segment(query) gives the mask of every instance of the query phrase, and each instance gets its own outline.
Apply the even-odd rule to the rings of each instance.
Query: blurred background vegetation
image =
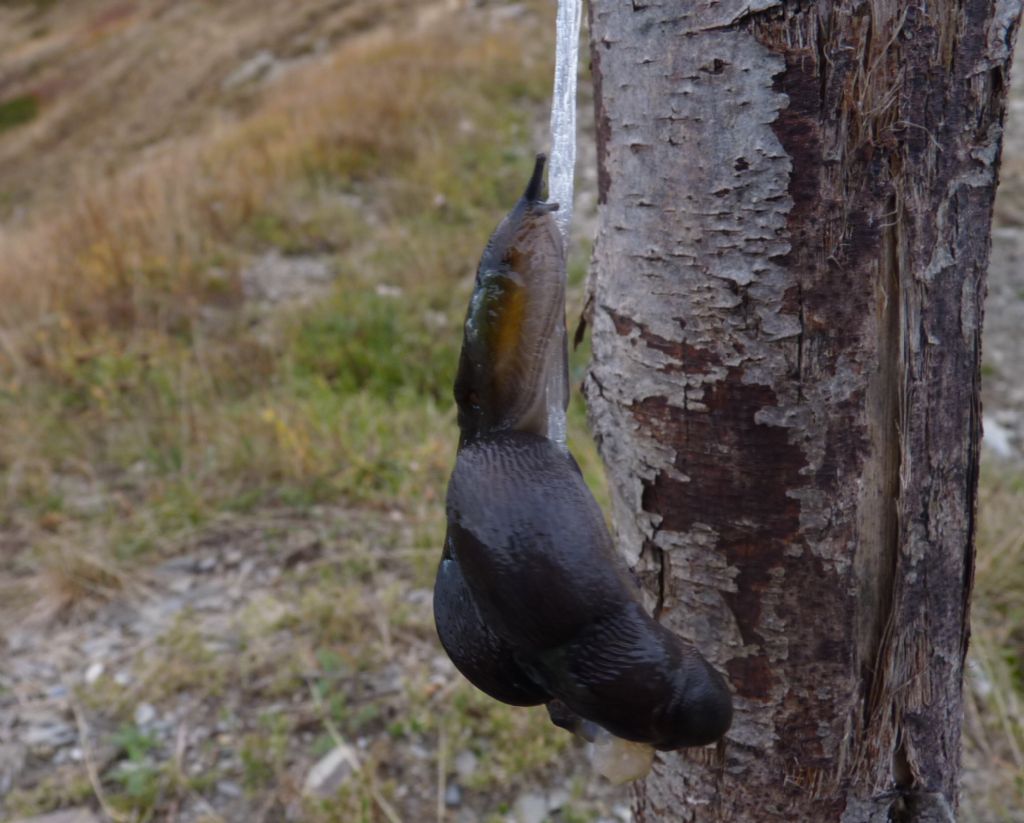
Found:
[[[451,392],[461,321],[482,243],[519,193],[545,134],[553,55],[553,3],[285,0],[201,2],[106,0],[0,2],[0,605],[6,648],[0,674],[0,818],[87,807],[114,820],[626,820],[625,794],[595,780],[580,749],[550,726],[543,711],[512,710],[485,699],[453,673],[433,635],[428,593],[443,536],[443,493],[457,438]],[[1024,731],[1021,724],[1024,579],[1024,473],[1005,461],[984,471],[966,758],[965,820],[1017,820],[1024,803]],[[600,497],[604,482],[578,395],[570,412],[570,444]],[[588,249],[581,239],[570,261],[570,325],[579,311]],[[573,356],[577,384],[587,357],[585,347]],[[353,762],[330,761],[348,745]]]

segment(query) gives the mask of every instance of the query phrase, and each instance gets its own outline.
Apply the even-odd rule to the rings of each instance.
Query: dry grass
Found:
[[[82,177],[67,194],[71,207],[47,211],[3,237],[0,290],[5,296],[0,318],[5,352],[16,365],[60,370],[67,356],[108,330],[155,330],[162,333],[188,333],[202,305],[238,300],[238,285],[215,265],[239,233],[299,176],[340,181],[351,186],[388,164],[388,183],[372,206],[385,218],[422,211],[425,195],[440,202],[459,201],[450,163],[452,121],[476,129],[465,99],[446,90],[461,74],[490,70],[483,83],[493,83],[517,62],[520,51],[508,38],[487,35],[467,45],[463,34],[436,32],[343,47],[329,59],[297,71],[248,119],[184,141],[110,180]],[[418,263],[422,271],[438,272],[438,249],[427,247]]]
[[[23,74],[68,72],[75,50],[86,68],[108,62],[102,77],[81,71],[93,108],[69,143],[60,136],[77,104],[70,96],[41,106],[38,118],[0,139],[0,171],[24,212],[0,234],[0,467],[0,528],[17,548],[0,560],[24,599],[34,585],[55,614],[82,614],[108,597],[143,603],[134,581],[159,578],[152,561],[200,544],[225,511],[251,521],[271,508],[297,512],[325,501],[349,501],[378,521],[412,523],[399,545],[372,545],[364,535],[338,537],[331,566],[316,566],[260,596],[228,623],[189,613],[132,654],[131,686],[116,685],[109,669],[84,696],[97,751],[118,746],[115,764],[97,769],[100,786],[118,813],[150,820],[213,796],[217,779],[240,780],[253,804],[273,819],[286,807],[308,820],[380,820],[394,807],[408,820],[436,811],[453,751],[472,747],[485,761],[466,790],[476,803],[509,803],[526,782],[559,766],[567,741],[540,713],[499,707],[461,682],[442,691],[428,606],[405,595],[429,585],[443,526],[442,493],[456,435],[450,393],[460,319],[482,240],[517,193],[534,150],[530,136],[549,89],[548,29],[534,11],[496,23],[484,12],[444,16],[445,3],[424,10],[442,15],[341,40],[267,84],[232,93],[226,110],[220,80],[250,47],[255,29],[280,47],[284,29],[318,10],[339,21],[357,5],[311,2],[262,4],[251,25],[228,26],[242,3],[217,4],[199,47],[230,27],[231,38],[204,54],[186,50],[167,71],[180,97],[195,96],[167,113],[157,90],[170,81],[140,63],[139,50],[165,36],[168,49],[202,17],[199,4],[132,4],[87,44],[77,38],[103,3],[75,5],[67,18],[32,12],[50,30],[0,59],[0,67],[54,58]],[[245,269],[268,249],[327,260],[338,281],[307,305],[278,308],[270,321],[245,300]],[[359,777],[328,803],[303,799],[301,776],[328,743],[319,731],[371,739]],[[166,746],[132,725],[132,709],[143,699],[168,712],[187,702],[187,724],[213,725],[228,716],[234,729],[199,747]],[[90,787],[79,769],[8,797],[8,808],[30,814],[81,800]],[[7,162],[12,156],[29,157],[43,188],[30,195],[16,190],[27,173]],[[152,99],[117,88],[136,68]],[[383,693],[368,703],[366,689],[381,680]],[[111,55],[120,38],[134,42],[123,54]],[[574,408],[574,433],[583,431],[582,410]],[[591,449],[582,463],[599,472]],[[287,547],[287,533],[266,540]]]
[[[68,192],[68,172],[105,173],[123,170],[125,158],[160,150],[168,140],[204,132],[214,122],[260,106],[261,85],[230,82],[241,65],[264,51],[276,57],[279,69],[309,61],[363,31],[391,24],[413,29],[421,6],[408,0],[380,0],[371,4],[341,0],[264,0],[257,4],[234,0],[214,4],[126,0],[79,0],[57,3],[48,0],[3,4],[0,11],[0,100],[29,94],[39,101],[39,115],[30,126],[10,133],[0,145],[0,178],[5,180],[3,209],[59,199]]]
[[[988,465],[984,473],[979,504],[979,528],[974,597],[965,730],[965,795],[963,799],[965,819],[981,821],[1024,821],[1024,598],[1024,518],[1020,517],[1024,493],[1024,477],[999,465]]]
[[[40,602],[51,612],[47,617],[53,618],[65,616],[77,604],[96,599],[107,600],[122,593],[127,585],[127,577],[123,569],[110,562],[99,553],[77,546],[65,545],[44,547],[40,553]]]
[[[32,564],[32,577],[28,580],[13,578],[0,579],[0,592],[7,618],[43,626],[77,617],[86,617],[89,611],[117,597],[125,596],[129,591],[137,593],[141,590],[136,580],[122,565],[114,562],[104,550],[72,542],[50,540],[38,542]]]
[[[404,35],[362,37],[287,75],[248,117],[176,143],[173,150],[147,154],[110,180],[80,178],[59,207],[47,207],[0,238],[0,417],[11,436],[0,447],[0,461],[7,473],[8,518],[27,508],[50,523],[61,520],[53,483],[76,466],[87,465],[110,494],[132,468],[123,496],[129,517],[139,509],[138,488],[174,498],[188,520],[197,501],[244,496],[252,487],[315,481],[360,495],[369,481],[395,493],[400,456],[437,478],[447,458],[447,440],[427,435],[451,426],[448,390],[452,343],[440,349],[436,329],[456,323],[460,300],[451,287],[463,287],[480,242],[522,171],[512,161],[528,155],[529,109],[544,93],[546,70],[524,71],[525,29],[457,31],[438,24]],[[269,245],[321,248],[343,272],[340,291],[312,322],[271,335],[247,325],[239,274],[251,254]],[[370,357],[376,373],[409,359],[405,346],[421,353],[389,384],[334,386],[335,372],[351,369],[354,356]],[[328,334],[314,359],[306,339],[334,317],[349,317],[347,334],[374,339],[378,350],[330,352],[339,341]],[[369,293],[381,281],[405,292],[404,300],[388,302]]]

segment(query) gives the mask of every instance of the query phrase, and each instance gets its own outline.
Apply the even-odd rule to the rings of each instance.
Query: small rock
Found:
[[[324,798],[333,796],[337,791],[356,771],[359,767],[358,757],[355,749],[346,744],[339,744],[314,765],[307,776],[304,785],[304,793],[309,796]]]
[[[235,798],[241,797],[243,793],[242,787],[231,781],[218,781],[216,785],[216,789],[218,793],[226,797]]]
[[[442,312],[432,310],[428,310],[423,313],[423,318],[424,322],[427,327],[436,331],[440,331],[450,328],[450,320],[448,316]]]
[[[546,799],[541,795],[534,793],[527,793],[519,796],[514,805],[514,812],[516,823],[543,823],[547,816],[548,809]]]
[[[17,778],[21,773],[25,765],[26,757],[25,747],[13,744],[0,745],[0,798],[4,797],[13,787]]]
[[[60,674],[56,666],[48,662],[40,661],[34,666],[41,678],[48,680],[57,679]]]
[[[454,761],[454,766],[459,778],[465,781],[474,774],[478,766],[478,758],[472,751],[464,750],[457,755]]]
[[[613,808],[613,814],[623,823],[630,823],[633,819],[631,809],[625,805],[619,805]]]
[[[243,63],[224,79],[222,83],[222,89],[226,91],[260,80],[265,76],[276,66],[278,61],[270,51],[262,50]]]
[[[136,726],[143,727],[150,725],[156,719],[157,715],[156,709],[150,703],[142,702],[136,708],[133,717]]]
[[[216,569],[217,561],[214,556],[207,555],[199,559],[195,564],[195,570],[199,573],[211,573]]]
[[[1016,450],[1012,444],[1012,431],[992,417],[985,415],[983,419],[983,446],[999,457],[1005,459],[1014,457]]]
[[[562,787],[553,790],[548,794],[547,803],[549,811],[556,811],[561,809],[568,805],[571,799],[571,794],[566,788]]]
[[[119,686],[124,687],[130,684],[132,680],[131,674],[126,669],[116,672],[113,678],[115,683]]]
[[[407,603],[416,606],[422,606],[428,608],[432,605],[433,594],[430,589],[422,588],[417,588],[409,591],[404,598]]]
[[[73,726],[65,722],[56,719],[51,722],[29,726],[22,735],[22,741],[34,752],[42,752],[55,750],[73,743],[76,738],[76,732]]]
[[[447,656],[437,655],[431,660],[431,669],[433,673],[441,675],[451,675],[455,673],[455,668],[451,661]]]
[[[30,646],[30,636],[28,632],[21,631],[12,628],[7,630],[5,639],[7,646],[7,653],[12,653],[21,652]]]
[[[85,683],[90,685],[96,682],[101,677],[105,669],[103,662],[96,661],[91,664],[84,673],[84,679]]]
[[[152,724],[152,728],[158,737],[165,739],[169,738],[175,725],[173,718],[163,717]]]
[[[285,568],[291,568],[301,563],[309,562],[315,559],[320,555],[322,547],[319,535],[311,529],[299,529],[288,536],[285,546],[285,551],[282,563]]]
[[[224,561],[225,565],[232,568],[238,566],[244,558],[243,552],[237,549],[231,549],[224,554]]]
[[[205,612],[215,615],[223,613],[226,605],[223,590],[219,588],[209,587],[203,591],[208,591],[209,593],[194,597],[190,603],[191,609],[197,612]]]
[[[968,659],[968,674],[976,692],[980,698],[984,700],[991,695],[995,688],[983,668],[973,659]]]
[[[399,298],[403,296],[403,291],[401,287],[387,284],[378,284],[375,289],[376,296],[387,298]]]
[[[195,572],[199,560],[195,555],[189,554],[170,558],[158,566],[161,572],[172,573],[186,572],[190,573]]]
[[[444,796],[444,801],[447,807],[457,807],[461,805],[462,799],[462,790],[458,783],[452,782],[447,785]]]
[[[104,634],[82,639],[78,642],[77,646],[83,657],[91,659],[98,659],[110,655],[120,647],[122,639],[119,632],[112,634]]]

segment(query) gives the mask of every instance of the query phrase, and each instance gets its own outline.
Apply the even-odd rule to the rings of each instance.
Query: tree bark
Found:
[[[608,468],[619,544],[642,581],[655,614],[725,671],[735,692],[736,720],[723,746],[662,755],[634,797],[639,821],[936,821],[953,819],[957,798],[964,656],[967,647],[980,424],[979,369],[984,286],[1010,59],[1021,0],[783,2],[767,0],[591,0],[591,38],[598,144],[600,217],[591,276],[593,360],[585,385],[596,437]]]

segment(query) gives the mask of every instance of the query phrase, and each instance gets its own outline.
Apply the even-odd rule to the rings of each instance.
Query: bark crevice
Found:
[[[671,755],[635,798],[641,821],[835,821],[928,820],[955,806],[961,693],[957,677],[965,655],[978,437],[977,390],[983,281],[1005,91],[1002,75],[1021,2],[972,0],[927,12],[904,0],[679,3],[646,0],[641,14],[611,0],[593,0],[591,19],[599,140],[600,224],[593,262],[593,362],[586,386],[596,438],[609,469],[613,513],[622,552],[635,569],[661,619],[726,671],[735,688],[736,722],[718,761],[699,751]]]

